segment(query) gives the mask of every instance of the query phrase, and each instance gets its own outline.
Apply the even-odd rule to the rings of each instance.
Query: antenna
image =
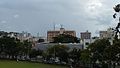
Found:
[[[61,28],[63,28],[63,26],[64,25],[60,24]]]
[[[56,28],[55,26],[57,25],[53,22],[53,28],[54,32]]]
[[[39,31],[37,34],[37,37],[39,37]]]

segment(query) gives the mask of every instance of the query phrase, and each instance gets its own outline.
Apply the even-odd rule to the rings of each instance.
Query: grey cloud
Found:
[[[10,0],[5,0],[0,3],[0,8],[3,8],[13,10],[37,10],[37,8],[33,6],[32,2],[29,2],[29,0],[27,1],[23,0],[23,1],[18,0],[14,0],[8,1]]]
[[[6,23],[5,27],[12,27],[8,29],[6,28],[5,30],[4,27],[2,27],[0,28],[4,30],[15,31],[22,31],[24,30],[30,32],[34,34],[38,32],[42,35],[46,35],[47,30],[49,30],[53,29],[53,23],[60,24],[62,24],[66,27],[64,28],[76,30],[78,34],[78,36],[80,32],[88,30],[89,29],[93,34],[101,25],[105,25],[105,26],[109,25],[111,20],[112,20],[112,7],[115,3],[118,3],[117,1],[114,3],[115,2],[111,1],[107,2],[107,0],[101,0],[103,4],[103,7],[99,10],[97,15],[92,15],[89,11],[87,14],[88,9],[87,9],[86,5],[88,2],[88,0],[2,0],[0,3],[0,20],[5,20],[9,23]],[[20,17],[14,18],[14,17],[17,13],[19,16]]]

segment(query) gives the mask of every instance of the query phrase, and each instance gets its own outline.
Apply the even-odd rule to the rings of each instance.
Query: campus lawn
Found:
[[[45,64],[39,63],[35,63],[25,62],[17,61],[19,62],[15,61],[9,61],[3,60],[5,61],[1,60],[0,61],[0,68],[67,68],[67,67],[56,65]]]

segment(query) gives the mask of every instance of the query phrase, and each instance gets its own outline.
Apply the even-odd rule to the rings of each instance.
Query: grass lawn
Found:
[[[38,63],[33,63],[25,62],[17,61],[19,62],[13,61],[0,60],[0,68],[67,68],[67,67],[55,65],[46,64]]]

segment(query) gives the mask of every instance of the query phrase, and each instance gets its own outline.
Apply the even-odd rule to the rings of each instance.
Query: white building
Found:
[[[115,31],[111,28],[109,28],[105,31],[100,31],[100,39],[107,38],[105,39],[109,39],[109,41],[112,45],[113,43],[114,38],[115,34]]]
[[[83,42],[83,48],[86,49],[89,45],[91,43],[91,39],[84,39]]]
[[[112,39],[114,36],[114,30],[111,28],[109,28],[105,31],[101,31],[99,32],[100,38],[101,39],[105,38]]]

